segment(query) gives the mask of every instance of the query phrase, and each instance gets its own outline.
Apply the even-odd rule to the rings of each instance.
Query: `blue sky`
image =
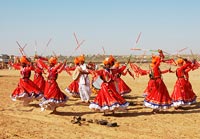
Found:
[[[103,53],[102,47],[104,47],[106,54],[119,54],[126,55],[138,53],[134,51],[130,51],[130,48],[135,47],[146,49],[162,49],[171,53],[188,46],[188,49],[182,53],[187,53],[191,48],[194,53],[199,53],[200,35],[200,0],[0,0],[0,52],[9,54],[20,55],[19,49],[16,41],[18,41],[22,46],[26,44],[25,52],[29,55],[34,55],[35,46],[37,49],[37,54],[50,55],[54,52],[57,54],[66,55],[78,55],[82,53],[89,54],[94,54]],[[76,45],[75,39],[73,35],[75,31],[79,41],[86,40],[78,50],[74,52]],[[135,42],[140,32],[142,32],[140,39],[137,46]],[[48,47],[45,46],[50,38],[53,38]]]

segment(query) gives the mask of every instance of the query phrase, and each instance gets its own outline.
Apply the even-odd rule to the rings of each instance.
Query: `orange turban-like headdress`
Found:
[[[20,59],[20,63],[30,64],[29,63],[29,62],[27,58],[25,57],[27,56],[22,56]]]
[[[54,65],[57,63],[57,58],[55,57],[51,57],[49,60],[50,65],[51,64],[55,64]]]
[[[160,57],[158,56],[152,56],[152,63],[154,64],[160,60]]]
[[[85,60],[85,59],[84,55],[82,55],[78,57],[79,62],[84,62]]]
[[[103,64],[105,65],[109,64],[109,58],[108,57],[104,59]]]
[[[178,64],[183,64],[184,62],[185,61],[181,58],[180,57],[177,61]]]
[[[74,60],[75,65],[76,64],[79,64],[79,58],[77,56]]]
[[[116,60],[111,54],[109,58],[109,63],[112,63],[116,61]]]
[[[115,68],[119,68],[120,65],[119,62],[116,62],[114,66]]]

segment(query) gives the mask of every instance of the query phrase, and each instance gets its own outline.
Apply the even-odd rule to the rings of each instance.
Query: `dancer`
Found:
[[[193,91],[191,83],[189,81],[189,75],[188,73],[191,69],[191,64],[193,64],[186,59],[184,59],[181,58],[177,60],[178,69],[177,67],[176,72],[177,80],[174,86],[174,89],[171,96],[173,103],[173,105],[177,111],[177,109],[182,109],[182,106],[187,105],[188,105],[192,104],[196,102],[196,95]]]
[[[91,72],[89,72],[85,63],[85,57],[82,55],[78,57],[79,65],[76,70],[78,70],[80,74],[78,79],[79,83],[79,90],[80,96],[82,103],[90,103],[90,94],[91,96],[90,81],[88,75]]]
[[[58,77],[58,73],[59,73],[63,70],[66,63],[66,61],[63,63],[58,63],[57,65],[57,59],[56,57],[52,57],[49,59],[49,63],[47,79],[45,86],[44,96],[40,104],[39,104],[41,108],[41,111],[43,111],[47,109],[49,109],[53,111],[52,114],[55,113],[56,113],[56,108],[62,106],[64,106],[68,98],[60,89],[56,81]]]
[[[45,82],[44,78],[42,74],[46,72],[44,72],[44,67],[45,63],[44,65],[42,59],[43,61],[44,57],[43,59],[38,57],[37,56],[37,61],[36,59],[34,69],[35,75],[34,73],[34,78],[33,82],[40,88],[40,91],[41,89],[43,93],[44,92],[45,86]],[[44,60],[47,61],[48,61],[48,59]]]
[[[78,80],[73,80],[65,90],[70,96],[75,97],[80,97],[79,90]],[[75,67],[69,67],[71,68],[67,67],[69,68],[65,70],[68,70],[69,73],[69,70],[72,71],[70,70],[74,71],[75,70],[78,65],[79,67],[79,61],[77,56],[74,60]]]
[[[128,71],[126,69],[126,72],[122,71],[124,72],[119,72],[114,75],[115,77],[115,81],[117,92],[122,96],[131,92],[131,90],[129,86],[121,79],[121,75],[125,76],[126,75]],[[120,67],[118,66],[120,66],[119,62],[116,62],[114,65],[114,69],[120,69]]]
[[[29,65],[30,63],[26,57],[27,56],[22,56],[20,59],[21,66],[15,66],[16,69],[20,70],[21,77],[19,81],[18,86],[13,92],[11,95],[11,99],[14,101],[19,100],[23,101],[24,106],[25,105],[28,105],[31,101],[36,100],[42,99],[43,93],[31,79],[30,81],[31,71],[32,69],[33,71],[33,67]]]
[[[99,70],[95,71],[96,75],[96,76],[100,76],[103,81],[102,85],[101,83],[101,88],[93,102],[89,105],[89,108],[94,110],[104,112],[105,115],[106,113],[107,112],[112,111],[113,113],[118,110],[126,110],[129,104],[117,91],[114,82],[114,77],[113,75],[119,71],[115,69],[111,69],[112,61],[109,61],[109,58],[106,58],[103,63],[104,63],[104,69]],[[120,70],[122,71],[124,70],[126,66],[125,66]]]
[[[159,67],[161,62],[161,57],[159,56],[155,56],[152,60],[152,64],[150,66],[150,80],[148,84],[148,90],[149,92],[144,101],[144,105],[153,109],[153,111],[151,112],[155,113],[162,109],[167,109],[171,107],[172,103],[172,101],[170,97],[167,89],[162,79],[162,74],[165,73],[169,72],[169,70],[161,71]]]

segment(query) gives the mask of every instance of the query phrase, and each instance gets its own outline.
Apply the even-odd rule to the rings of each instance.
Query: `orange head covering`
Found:
[[[109,58],[108,57],[104,59],[103,64],[105,65],[109,64]]]
[[[77,56],[74,60],[74,62],[76,65],[79,64],[79,58]]]
[[[117,60],[111,55],[110,55],[109,59],[109,63],[111,63],[111,64]]]
[[[154,64],[160,60],[160,57],[158,56],[152,56],[152,63]]]
[[[20,59],[20,63],[30,64],[29,63],[29,62],[27,58],[25,57],[27,56],[22,56]]]
[[[120,65],[119,62],[116,62],[114,66],[115,68],[119,68]]]
[[[184,62],[185,61],[181,58],[180,57],[177,61],[177,63],[182,65]]]
[[[57,58],[55,57],[51,57],[49,60],[50,65],[51,64],[55,64],[54,65],[57,63]]]
[[[152,63],[156,63],[156,56],[153,55],[152,58]]]
[[[85,61],[85,57],[86,56],[82,55],[78,57],[79,62],[84,62]]]

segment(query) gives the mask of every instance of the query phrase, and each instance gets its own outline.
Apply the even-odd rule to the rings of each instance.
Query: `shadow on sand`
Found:
[[[51,114],[62,116],[82,116],[86,114],[93,114],[96,112],[90,112],[92,111],[88,112],[58,112],[58,111],[54,113]]]

